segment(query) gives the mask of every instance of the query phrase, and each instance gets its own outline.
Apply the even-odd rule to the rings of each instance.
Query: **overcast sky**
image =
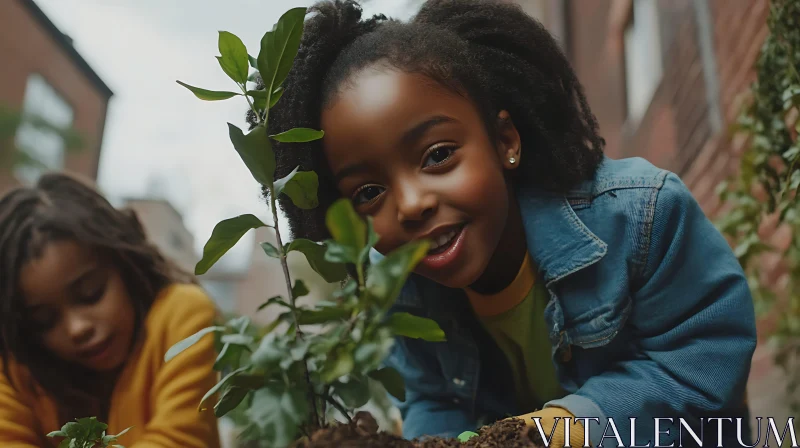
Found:
[[[312,3],[294,0],[35,0],[55,24],[73,39],[76,48],[114,92],[107,121],[100,165],[99,184],[111,199],[148,196],[159,185],[183,216],[188,228],[195,236],[198,254],[217,221],[244,213],[255,213],[267,220],[267,208],[260,200],[258,187],[229,143],[226,121],[245,128],[243,116],[247,106],[242,98],[219,102],[202,102],[174,81],[179,80],[211,90],[237,90],[216,62],[218,30],[229,31],[241,37],[251,54],[257,54],[260,39],[287,9]],[[399,19],[407,19],[413,12],[414,0],[372,0],[364,4],[365,13],[381,12]],[[245,260],[251,241],[242,241],[227,261]]]

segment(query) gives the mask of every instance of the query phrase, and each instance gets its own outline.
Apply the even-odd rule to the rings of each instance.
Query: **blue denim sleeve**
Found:
[[[754,309],[745,275],[727,242],[706,217],[690,193],[677,176],[670,174],[658,194],[653,211],[652,227],[645,230],[645,267],[639,288],[632,292],[633,308],[627,324],[633,331],[637,353],[633,358],[615,364],[613,368],[588,380],[575,393],[546,405],[564,407],[578,417],[600,417],[599,426],[590,422],[593,447],[600,442],[608,418],[612,417],[624,441],[628,444],[629,417],[640,417],[636,423],[637,440],[653,439],[653,417],[676,417],[695,418],[721,415],[741,406],[756,340]],[[614,439],[605,439],[604,443],[607,447]]]
[[[405,380],[406,398],[404,402],[393,400],[401,412],[403,420],[403,436],[408,439],[426,436],[455,437],[466,430],[474,430],[478,422],[471,418],[466,410],[445,398],[444,394],[448,387],[446,380],[439,371],[437,359],[423,347],[414,347],[413,354],[408,345],[417,342],[402,338],[396,338],[395,346],[385,363],[399,372]]]

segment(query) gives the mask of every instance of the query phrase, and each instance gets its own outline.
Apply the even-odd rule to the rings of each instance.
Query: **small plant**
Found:
[[[117,439],[126,433],[131,429],[128,428],[115,435],[107,435],[106,431],[109,427],[104,423],[100,422],[94,417],[89,417],[66,423],[61,430],[51,432],[47,436],[51,438],[60,437],[64,438],[57,448],[103,448],[111,446],[118,448],[125,448],[121,445],[117,444]]]
[[[475,437],[479,436],[479,434],[471,431],[465,431],[458,435],[457,440],[458,438],[459,442],[464,443]]]
[[[274,179],[275,157],[271,142],[306,142],[323,138],[321,130],[297,128],[275,135],[267,135],[268,112],[280,99],[283,84],[299,48],[306,8],[295,8],[284,14],[272,30],[264,34],[258,58],[250,56],[241,40],[229,32],[220,32],[218,61],[225,72],[237,85],[241,93],[204,90],[178,81],[202,100],[215,101],[244,95],[259,124],[248,134],[229,123],[229,135],[234,147],[253,176],[267,190],[273,221],[269,226],[250,213],[217,223],[196,267],[196,274],[203,274],[249,230],[266,226],[274,229],[278,245],[260,243],[266,255],[280,260],[286,284],[286,295],[269,298],[259,309],[269,306],[279,307],[285,310],[266,330],[254,330],[247,317],[235,317],[223,325],[207,328],[172,347],[165,356],[167,362],[208,334],[216,334],[220,349],[214,368],[227,373],[201,400],[201,410],[217,394],[214,414],[220,418],[237,407],[239,419],[244,416],[246,426],[243,437],[260,441],[271,447],[283,447],[328,425],[326,414],[333,408],[350,421],[354,409],[364,405],[370,398],[370,382],[379,382],[396,398],[404,400],[405,390],[402,378],[395,370],[381,366],[397,335],[434,341],[444,341],[444,333],[434,321],[404,313],[389,314],[389,310],[414,266],[426,255],[429,246],[427,241],[416,241],[403,246],[371,266],[368,255],[378,240],[370,219],[361,220],[348,200],[339,200],[327,212],[326,224],[333,238],[323,243],[300,238],[284,244],[278,225],[277,198],[283,193],[298,207],[306,209],[317,207],[318,178],[315,172],[295,169],[284,178]],[[310,306],[297,303],[310,292],[302,280],[292,281],[286,257],[293,250],[303,253],[313,269],[329,282],[342,282],[344,286],[329,299]],[[264,89],[249,90],[246,83],[263,80]],[[353,267],[355,275],[348,279],[347,265]],[[288,329],[279,331],[282,322]]]

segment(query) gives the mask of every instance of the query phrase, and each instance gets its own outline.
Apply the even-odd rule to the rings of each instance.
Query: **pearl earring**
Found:
[[[512,157],[511,156],[508,160],[511,165],[512,163],[512,165],[516,163],[516,158]]]

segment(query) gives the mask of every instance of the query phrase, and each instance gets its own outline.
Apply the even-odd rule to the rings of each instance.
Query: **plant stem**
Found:
[[[329,403],[336,409],[347,419],[348,423],[352,424],[353,420],[347,412],[343,405],[338,402],[332,397],[326,393],[323,397]]]
[[[278,249],[281,255],[280,259],[290,300],[291,310],[292,315],[295,325],[295,338],[301,340],[304,338],[297,314],[296,298],[294,296],[292,289],[292,283],[288,266],[287,255],[285,251],[280,232],[277,209],[277,202],[274,194],[270,191],[270,200],[273,217],[274,227]],[[307,362],[304,359],[303,364],[305,379],[308,389],[308,400],[312,411],[315,424],[318,428],[322,426],[317,407],[317,402],[313,384],[310,378],[310,374]]]
[[[247,95],[246,84],[239,84],[240,89],[242,90],[243,94],[247,101],[251,110],[255,113],[256,119],[258,123],[266,125],[266,121],[261,121],[260,116],[249,96]],[[275,221],[276,229],[277,227],[277,221]]]

